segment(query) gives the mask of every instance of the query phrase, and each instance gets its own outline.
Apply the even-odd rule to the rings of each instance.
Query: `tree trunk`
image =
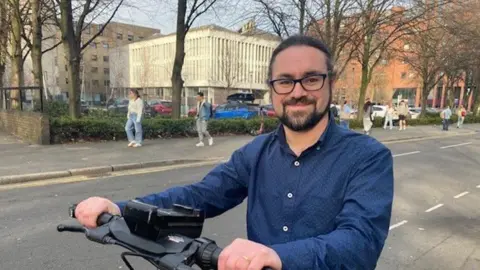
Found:
[[[70,64],[68,72],[68,76],[69,82],[68,86],[69,100],[69,116],[75,119],[80,116],[80,69],[81,53],[80,42],[76,40],[73,24],[73,18],[72,5],[71,1],[62,0],[60,4],[61,17],[60,20],[60,27],[62,30],[62,42],[64,50],[64,54],[67,61]]]
[[[357,119],[361,120],[363,117],[363,105],[365,102],[365,98],[369,82],[368,80],[368,76],[369,68],[367,63],[366,65],[362,65],[362,73],[360,90],[358,104],[358,110]]]
[[[176,46],[175,58],[173,68],[171,80],[172,84],[172,119],[180,119],[181,102],[181,98],[183,86],[184,82],[182,76],[182,70],[184,62],[185,52],[185,42],[186,30],[185,19],[187,8],[187,0],[178,0],[177,21]]]
[[[306,9],[306,0],[300,0],[300,8],[299,13],[300,11],[299,26],[299,34],[303,35],[305,31],[304,28],[304,24]]]
[[[12,34],[11,42],[12,48],[11,47],[12,57],[12,63],[11,86],[14,87],[22,87],[24,84],[23,63],[22,46],[21,31],[22,33],[21,15],[16,13],[20,11],[19,4],[20,6],[19,0],[11,0],[11,7],[9,8],[15,9],[13,12],[15,16],[12,16],[11,26],[12,30],[11,34]],[[11,104],[11,109],[20,109],[21,96],[19,90],[14,90],[10,92]]]
[[[43,39],[42,31],[42,27],[40,11],[40,0],[30,0],[32,11],[31,9],[32,32],[32,46],[31,55],[33,71],[34,82],[34,86],[41,87],[43,90],[43,80],[42,57],[42,37]],[[38,91],[34,93],[36,99],[43,99],[43,91]]]
[[[420,116],[422,117],[426,116],[426,110],[429,91],[430,88],[428,83],[426,82],[424,82],[422,86],[422,90],[421,95],[422,93],[421,100],[421,112]]]

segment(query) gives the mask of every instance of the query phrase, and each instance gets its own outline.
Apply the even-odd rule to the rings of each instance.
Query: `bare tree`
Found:
[[[360,64],[362,68],[360,92],[358,102],[359,106],[364,103],[366,92],[371,81],[375,69],[382,59],[387,59],[394,56],[394,46],[397,45],[399,40],[406,37],[413,32],[407,30],[417,24],[426,16],[427,12],[445,4],[442,0],[428,5],[423,5],[421,0],[415,0],[407,1],[410,6],[396,7],[397,0],[356,0],[359,11],[357,16],[359,16],[359,31],[355,31],[354,36],[356,40],[354,44],[358,45],[355,53],[356,59]],[[358,119],[363,118],[363,111],[359,109]]]
[[[6,66],[8,55],[7,48],[9,32],[10,32],[9,21],[10,18],[8,16],[7,7],[7,3],[4,1],[0,1],[0,87],[3,87],[3,81],[6,70]],[[1,91],[0,94],[2,94]],[[3,99],[3,94],[2,97]]]
[[[80,67],[82,51],[90,45],[104,30],[113,18],[125,0],[83,0],[74,2],[79,6],[73,6],[71,0],[50,0],[55,10],[58,8],[60,12],[60,16],[53,16],[62,33],[62,42],[66,59],[69,63],[68,78],[70,82],[69,87],[69,113],[72,118],[78,118],[80,115]],[[94,19],[101,15],[109,14],[108,18],[98,31],[92,35],[88,40],[82,40],[82,32],[92,24],[86,20],[89,18]],[[73,11],[79,11],[78,15]]]
[[[217,0],[193,0],[189,1],[185,0],[178,0],[177,9],[176,38],[176,45],[175,56],[171,78],[172,86],[172,118],[176,119],[180,118],[181,98],[184,81],[182,77],[182,71],[184,63],[185,53],[185,37],[191,27],[197,18],[209,10],[214,5]]]
[[[239,78],[240,65],[238,56],[232,45],[228,44],[222,49],[221,56],[222,57],[218,58],[221,75],[221,79],[224,83],[227,90],[230,90],[238,84]]]

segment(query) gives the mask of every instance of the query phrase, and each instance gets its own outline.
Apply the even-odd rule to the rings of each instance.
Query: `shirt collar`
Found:
[[[328,115],[329,118],[327,126],[321,137],[319,139],[317,143],[321,145],[328,141],[328,140],[332,135],[337,127],[334,116],[332,111],[330,111]],[[283,124],[280,123],[275,132],[275,137],[279,140],[281,144],[288,147],[288,145],[286,139],[284,128]]]

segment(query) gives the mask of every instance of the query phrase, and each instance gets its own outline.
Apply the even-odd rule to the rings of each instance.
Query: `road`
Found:
[[[480,135],[445,138],[441,140],[426,140],[386,145],[393,151],[395,166],[395,199],[390,233],[377,269],[480,269]],[[0,188],[0,238],[0,269],[126,269],[120,258],[120,248],[101,246],[88,241],[80,234],[56,233],[56,224],[74,221],[67,218],[67,206],[84,198],[96,195],[118,200],[165,189],[170,186],[187,184],[199,180],[210,170],[210,166],[141,174],[99,178],[75,183],[19,188]],[[245,237],[245,203],[219,217],[207,221],[204,228],[204,236],[211,237],[223,246],[236,237]],[[148,265],[138,260],[132,260],[136,269],[150,269]]]

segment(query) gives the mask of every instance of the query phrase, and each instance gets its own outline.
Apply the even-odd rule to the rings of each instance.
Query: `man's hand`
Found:
[[[77,220],[84,226],[89,228],[93,228],[97,227],[97,220],[98,216],[102,213],[107,212],[113,215],[120,215],[121,212],[118,206],[111,201],[107,199],[99,197],[92,197],[83,201],[78,204],[75,210],[75,215]]]
[[[236,239],[220,253],[218,264],[218,270],[260,270],[264,267],[269,267],[275,270],[281,270],[282,266],[281,260],[276,252],[272,249],[266,246],[244,239]]]

